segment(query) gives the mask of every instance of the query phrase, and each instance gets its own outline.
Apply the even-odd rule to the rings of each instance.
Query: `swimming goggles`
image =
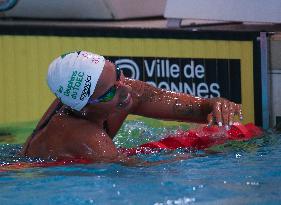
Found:
[[[96,99],[92,99],[90,98],[88,102],[90,104],[94,104],[102,102],[106,102],[111,101],[114,97],[116,93],[116,91],[118,87],[118,85],[114,85],[108,89],[103,95]],[[121,73],[121,69],[117,67],[116,68],[116,81],[120,81]]]

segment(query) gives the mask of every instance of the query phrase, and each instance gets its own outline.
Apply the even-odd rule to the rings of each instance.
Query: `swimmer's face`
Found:
[[[117,68],[114,64],[109,61],[105,61],[105,66],[101,75],[98,81],[95,92],[91,97],[90,101],[95,102],[93,106],[96,109],[104,109],[107,111],[113,112],[115,110],[127,110],[132,106],[131,87],[124,84],[125,78],[121,70]]]

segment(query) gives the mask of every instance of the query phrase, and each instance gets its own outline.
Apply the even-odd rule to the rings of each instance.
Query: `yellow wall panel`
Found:
[[[37,120],[43,113],[54,98],[47,86],[46,81],[46,74],[49,63],[55,58],[63,53],[75,50],[86,50],[109,56],[126,56],[131,57],[135,56],[148,57],[204,58],[217,59],[241,59],[242,89],[242,101],[244,108],[245,118],[245,122],[254,121],[254,105],[253,82],[253,61],[252,50],[253,46],[251,42],[243,41],[205,40],[163,39],[138,38],[90,37],[69,37],[47,36],[15,36],[1,35],[0,40],[0,96],[2,96],[0,103],[0,123],[20,122]]]
[[[207,58],[216,58],[217,54],[216,41],[209,40],[205,40],[207,41],[204,41],[205,50],[204,54],[206,55],[203,55]]]
[[[236,59],[240,59],[241,57],[241,49],[242,49],[241,47],[243,43],[241,42],[242,43],[235,41],[229,41],[228,44],[229,44],[228,49],[229,47],[229,56],[230,56]]]
[[[207,51],[207,48],[205,47],[205,43],[204,41],[200,41],[196,40],[198,41],[195,40],[193,43],[193,52],[194,56],[206,56],[206,53],[209,52],[211,51]]]
[[[228,48],[227,46],[227,42],[225,41],[218,41],[216,44],[216,54],[217,56],[221,56],[221,58],[226,58],[226,60],[229,56]]]
[[[242,97],[243,101],[242,102],[243,106],[243,110],[245,114],[245,121],[249,122],[254,120],[254,118],[250,116],[254,116],[254,90],[253,69],[253,56],[251,53],[253,48],[252,43],[245,42],[245,43],[241,45],[241,51],[242,55],[241,60],[241,66],[243,69],[241,77],[241,81],[242,93]]]

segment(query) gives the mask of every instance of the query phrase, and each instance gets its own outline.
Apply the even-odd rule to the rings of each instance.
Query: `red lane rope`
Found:
[[[141,153],[146,154],[154,153],[164,149],[169,150],[174,150],[180,148],[190,148],[199,150],[201,149],[205,149],[212,146],[222,144],[228,141],[234,140],[239,141],[248,140],[258,136],[262,135],[263,131],[258,127],[251,123],[245,125],[238,123],[233,124],[228,131],[222,128],[215,126],[209,127],[205,126],[194,130],[185,131],[181,131],[174,135],[170,135],[163,139],[158,141],[146,143],[139,146],[135,148],[120,148],[119,151],[129,156]]]

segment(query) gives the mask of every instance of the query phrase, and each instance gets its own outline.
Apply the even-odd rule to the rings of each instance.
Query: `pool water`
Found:
[[[153,204],[157,205],[184,204],[280,204],[281,196],[281,134],[268,131],[263,137],[246,142],[231,142],[202,151],[187,153],[181,149],[174,152],[165,152],[154,154],[137,156],[146,161],[157,161],[165,159],[174,159],[179,156],[191,155],[189,159],[165,163],[155,166],[134,166],[130,167],[118,164],[81,164],[43,168],[33,168],[0,172],[0,200],[1,204],[83,204]],[[115,141],[117,146],[129,146],[138,145],[148,140],[156,140],[168,133],[174,132],[178,128],[152,127],[137,121],[131,121],[123,126]],[[0,149],[0,163],[10,163],[20,161],[27,161],[31,159],[20,158],[16,155],[22,146],[17,144],[1,144]]]

